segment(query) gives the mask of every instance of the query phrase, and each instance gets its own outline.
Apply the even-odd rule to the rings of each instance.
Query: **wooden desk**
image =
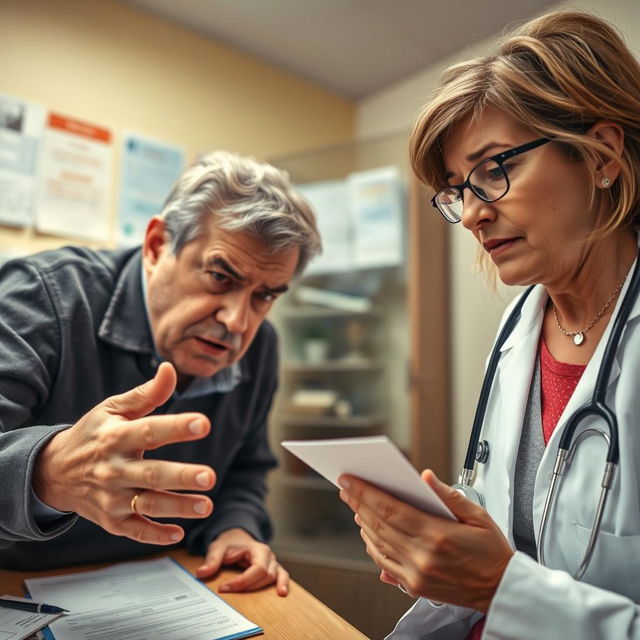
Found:
[[[264,635],[257,637],[269,640],[324,640],[328,638],[334,638],[342,640],[368,640],[365,636],[295,582],[291,582],[289,595],[285,597],[278,596],[273,587],[249,593],[226,593],[218,595],[250,620],[264,629]],[[54,575],[98,568],[106,565],[94,565],[59,569],[42,572],[23,572],[0,570],[0,595],[5,594],[25,596],[24,583],[25,578],[48,575]],[[169,554],[192,573],[201,562],[201,558],[190,556],[182,549]],[[211,590],[217,593],[217,585],[238,572],[231,569],[223,569],[214,579],[203,581]]]

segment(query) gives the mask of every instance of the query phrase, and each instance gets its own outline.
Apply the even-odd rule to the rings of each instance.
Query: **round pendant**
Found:
[[[577,332],[573,337],[574,344],[577,346],[581,345],[584,341],[584,336],[582,332]]]

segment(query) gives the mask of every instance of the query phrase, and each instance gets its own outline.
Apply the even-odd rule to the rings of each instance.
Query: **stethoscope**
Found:
[[[539,562],[545,566],[544,545],[549,517],[556,498],[561,478],[571,464],[577,447],[585,438],[595,435],[603,437],[608,447],[600,497],[585,554],[574,577],[579,580],[585,572],[591,560],[599,532],[606,501],[610,491],[619,460],[618,426],[616,415],[606,404],[605,397],[611,370],[623,331],[640,290],[640,259],[637,259],[632,278],[607,342],[590,403],[582,407],[571,416],[562,434],[542,515],[538,539]],[[479,441],[491,389],[501,354],[501,348],[520,319],[522,307],[532,290],[533,285],[523,293],[504,324],[494,345],[481,389],[463,469],[454,488],[479,505],[484,506],[484,498],[471,486],[475,462],[486,463],[489,456],[489,446],[486,440]],[[574,440],[574,434],[580,423],[591,416],[602,418],[609,432],[591,428],[583,430]]]

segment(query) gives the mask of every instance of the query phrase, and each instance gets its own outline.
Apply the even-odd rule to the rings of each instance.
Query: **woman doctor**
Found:
[[[382,581],[399,586],[418,599],[389,636],[392,640],[474,638],[570,640],[640,638],[640,438],[640,303],[633,304],[608,381],[605,399],[618,418],[620,458],[589,567],[579,581],[575,576],[585,553],[599,499],[607,446],[604,437],[584,438],[560,486],[545,536],[543,565],[539,560],[539,529],[560,436],[570,415],[590,400],[606,342],[629,284],[638,252],[637,229],[640,223],[640,66],[613,27],[589,14],[562,12],[537,18],[503,41],[495,54],[451,67],[416,123],[411,140],[412,166],[421,180],[436,191],[433,203],[449,222],[459,222],[476,237],[480,251],[507,285],[535,285],[522,308],[520,319],[502,347],[480,437],[491,445],[487,461],[476,465],[474,487],[484,498],[484,509],[425,471],[423,477],[449,507],[458,521],[440,519],[421,511],[352,476],[341,476],[341,496],[354,512],[369,554],[380,568]],[[600,428],[594,418],[578,429]]]

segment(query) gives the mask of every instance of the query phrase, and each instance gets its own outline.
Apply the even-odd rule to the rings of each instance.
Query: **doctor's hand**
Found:
[[[381,570],[381,580],[391,584],[401,584],[412,597],[422,596],[433,600],[472,608],[486,613],[513,552],[507,540],[487,512],[444,483],[440,482],[431,470],[422,472],[422,479],[429,484],[457,518],[457,522],[426,513],[353,476],[340,476],[339,483],[342,488],[340,495],[355,513],[355,521],[361,528],[361,533],[368,553]]]
[[[127,537],[145,543],[164,545],[174,544],[183,538],[185,531],[178,525],[155,522],[152,518],[205,518],[213,511],[212,500],[207,496],[176,491],[202,491],[210,489],[215,484],[215,473],[209,466],[143,459],[145,450],[153,450],[167,444],[200,439],[210,432],[210,422],[203,414],[147,415],[170,398],[176,384],[176,373],[172,365],[163,362],[152,380],[125,393],[108,398],[87,413],[71,427],[56,434],[37,456],[33,476],[33,489],[42,502],[59,511],[74,512],[97,524],[110,533]]]
[[[289,574],[277,561],[269,546],[256,540],[244,530],[239,528],[225,530],[209,546],[204,563],[196,571],[196,577],[201,578],[206,578],[216,574],[222,565],[237,565],[246,570],[218,588],[220,592],[230,592],[253,591],[269,585],[275,583],[276,591],[280,596],[288,595]]]

